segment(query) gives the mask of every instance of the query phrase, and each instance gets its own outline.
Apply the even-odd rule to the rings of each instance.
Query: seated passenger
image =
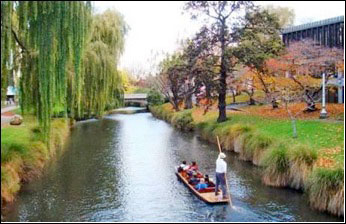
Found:
[[[195,187],[195,189],[199,191],[200,190],[205,189],[209,186],[205,183],[205,181],[202,177],[200,181]]]
[[[209,180],[209,175],[206,174],[204,180],[205,178],[205,182],[208,186],[209,187],[215,187],[215,184]]]
[[[178,167],[178,172],[181,172],[187,169],[189,167],[186,165],[186,161],[181,162],[183,163]]]
[[[192,176],[194,171],[195,173],[198,169],[198,167],[196,163],[196,162],[193,161],[191,165],[189,167],[188,165],[187,172],[189,176]]]
[[[198,184],[199,182],[199,177],[198,179],[197,174],[195,174],[190,178],[189,183],[189,184],[194,185]]]
[[[197,171],[198,170],[198,166],[194,160],[192,163],[192,165],[190,165],[188,169],[193,171]]]

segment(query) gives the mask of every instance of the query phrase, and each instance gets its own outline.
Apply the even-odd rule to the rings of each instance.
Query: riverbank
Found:
[[[69,134],[69,123],[67,119],[63,118],[56,118],[52,120],[50,138],[48,143],[44,141],[44,137],[39,127],[36,117],[32,115],[24,115],[23,123],[18,126],[7,125],[1,128],[1,203],[2,207],[7,204],[13,202],[22,185],[23,184],[28,182],[39,176],[45,165],[50,159],[54,158],[55,154],[62,150],[65,140]]]
[[[276,187],[288,187],[302,191],[308,195],[310,204],[312,208],[338,216],[344,216],[344,123],[329,123],[316,120],[303,119],[297,120],[298,139],[292,138],[292,132],[291,121],[286,118],[275,118],[240,112],[228,112],[229,121],[221,123],[216,123],[217,111],[211,111],[204,115],[201,109],[197,108],[175,112],[169,104],[149,108],[155,117],[168,121],[177,128],[196,131],[207,141],[216,143],[216,136],[220,137],[221,144],[224,149],[237,152],[240,159],[252,162],[255,166],[262,166],[262,180],[265,185]]]

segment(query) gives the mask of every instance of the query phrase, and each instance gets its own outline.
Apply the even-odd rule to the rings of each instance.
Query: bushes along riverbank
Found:
[[[212,111],[204,115],[202,109],[197,108],[175,112],[169,104],[158,106],[150,107],[150,111],[156,117],[167,121],[177,128],[185,130],[195,130],[207,141],[216,143],[216,136],[219,136],[222,147],[227,150],[237,152],[240,159],[251,162],[255,165],[263,167],[263,173],[262,180],[265,185],[276,187],[288,187],[302,191],[308,194],[310,204],[313,208],[339,216],[344,216],[344,136],[343,123],[330,123],[314,120],[297,120],[298,136],[297,140],[292,138],[291,120],[285,119],[278,119],[237,112],[227,112],[230,119],[222,123],[216,123],[217,111]]]
[[[61,118],[52,120],[51,127],[51,133],[48,145],[44,140],[44,136],[38,125],[37,120],[34,116],[28,115],[23,117],[25,118],[23,124],[19,126],[8,126],[1,128],[1,205],[12,202],[20,189],[22,184],[30,181],[41,173],[42,169],[49,159],[53,158],[55,154],[59,152],[63,147],[65,140],[69,133],[69,127],[68,120]]]

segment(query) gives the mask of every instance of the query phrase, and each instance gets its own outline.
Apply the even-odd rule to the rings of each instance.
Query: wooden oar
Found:
[[[230,192],[227,179],[226,177],[226,173],[225,172],[224,176],[227,188],[227,191],[229,195],[229,203],[232,207],[232,204]],[[220,154],[221,153],[222,153],[221,147],[218,136],[217,137],[217,141]]]

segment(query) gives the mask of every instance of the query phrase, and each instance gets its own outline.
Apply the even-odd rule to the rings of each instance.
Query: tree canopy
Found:
[[[117,70],[117,63],[124,47],[124,37],[126,33],[127,27],[121,15],[113,11],[108,11],[101,15],[93,15],[90,1],[77,1],[73,2],[63,1],[54,2],[24,1],[13,2],[5,1],[1,3],[1,48],[2,94],[7,86],[7,77],[9,73],[14,68],[21,73],[20,80],[20,104],[23,112],[34,110],[46,136],[49,135],[51,117],[63,113],[73,118],[81,118],[85,116],[85,112],[99,114],[105,110],[106,105],[115,106],[121,102],[122,94],[122,82]]]

